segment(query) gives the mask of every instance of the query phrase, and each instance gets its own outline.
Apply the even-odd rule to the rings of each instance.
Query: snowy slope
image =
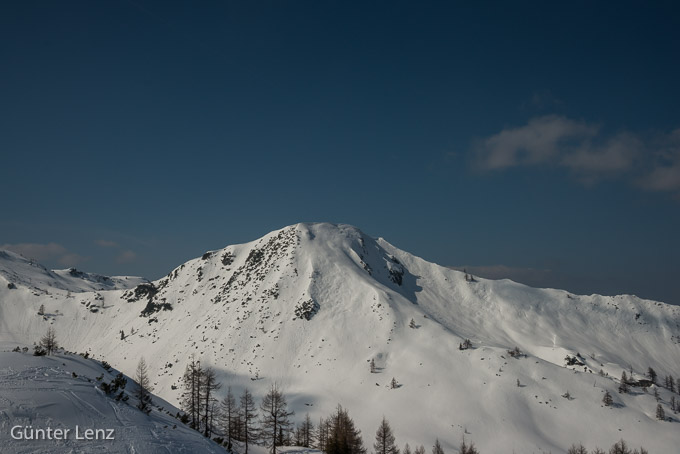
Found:
[[[0,250],[0,276],[9,284],[20,285],[31,288],[37,293],[45,293],[48,289],[53,288],[76,292],[84,292],[100,290],[129,289],[147,280],[142,278],[129,276],[117,276],[111,277],[85,272],[72,268],[61,270],[49,270],[37,263],[11,251]]]
[[[21,284],[9,290],[0,277],[0,340],[30,344],[52,324],[66,349],[88,351],[130,374],[142,353],[158,376],[155,381],[158,394],[174,404],[178,403],[180,378],[191,353],[217,368],[223,381],[238,393],[247,385],[259,398],[275,380],[285,391],[299,419],[308,411],[314,419],[329,414],[338,403],[349,409],[369,445],[383,414],[394,427],[398,442],[431,446],[437,436],[451,453],[464,435],[485,452],[564,452],[573,441],[604,448],[621,438],[643,445],[655,453],[674,452],[680,440],[679,423],[655,421],[656,399],[640,390],[622,396],[616,392],[621,371],[633,368],[637,379],[651,366],[662,376],[680,376],[680,313],[676,307],[631,296],[577,296],[561,290],[535,289],[506,280],[467,282],[462,273],[425,261],[348,225],[298,224],[271,233],[258,240],[207,253],[174,269],[163,279],[131,289],[70,294],[55,286],[42,295]],[[585,366],[565,366],[565,355],[582,354]],[[613,393],[617,408],[604,408],[601,402],[605,389]],[[517,346],[528,356],[512,359],[506,351]],[[676,418],[668,407],[670,392],[660,390],[667,414]],[[462,352],[457,348],[468,337],[473,348]],[[369,360],[376,361],[377,373],[369,373]],[[36,315],[39,305],[44,303],[47,316]],[[402,385],[395,390],[388,386],[393,377]],[[561,397],[567,390],[575,399]],[[600,368],[610,377],[598,376]],[[408,327],[412,318],[418,327]]]
[[[61,354],[49,357],[35,357],[30,354],[0,352],[0,444],[2,452],[17,453],[99,453],[224,453],[224,449],[182,424],[169,414],[176,415],[177,409],[157,397],[153,398],[154,407],[148,416],[135,408],[136,402],[132,396],[125,402],[116,400],[99,389],[97,377],[103,376],[102,381],[110,382],[117,372],[104,370],[99,363],[71,354]],[[17,440],[11,436],[14,425],[32,428],[70,430],[67,435],[56,435],[65,439]],[[86,429],[104,429],[104,433],[86,434]],[[129,380],[125,390],[131,392],[136,385]]]

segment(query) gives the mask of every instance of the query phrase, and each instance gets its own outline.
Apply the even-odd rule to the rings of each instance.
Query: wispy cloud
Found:
[[[525,109],[529,108],[539,110],[547,109],[562,105],[563,101],[557,98],[550,90],[544,89],[542,90],[538,90],[533,92],[531,97],[527,101],[523,103],[521,107]]]
[[[475,147],[477,162],[481,168],[489,170],[504,169],[517,166],[534,165],[559,160],[568,148],[573,148],[575,144],[585,143],[597,134],[598,128],[584,123],[553,115],[531,119],[527,125],[516,128],[507,128],[493,135],[478,142]]]
[[[116,258],[116,263],[122,264],[125,263],[129,263],[134,261],[137,259],[137,255],[134,251],[130,250],[125,250],[120,253]]]
[[[40,244],[42,243],[19,243],[15,244],[6,244],[0,245],[0,249],[5,249],[22,255],[27,258],[33,259],[39,262],[48,261],[54,261],[65,266],[73,266],[86,260],[87,258],[72,252],[60,244],[54,243]]]
[[[120,246],[116,242],[108,240],[101,239],[95,241],[95,244],[105,248],[117,248]]]
[[[132,250],[128,249],[122,250],[122,246],[118,243],[114,241],[101,239],[94,242],[101,247],[111,249],[118,250],[114,259],[117,264],[123,264],[133,262],[137,259],[137,254]]]
[[[653,169],[638,179],[638,184],[645,189],[653,191],[669,191],[680,193],[680,127],[666,136],[659,139],[657,143],[658,148],[652,157],[653,163]]]
[[[603,178],[624,177],[640,187],[651,191],[680,191],[680,128],[668,134],[661,134],[646,140],[634,133],[624,131],[608,135],[604,134],[599,126],[557,115],[547,115],[531,119],[525,126],[504,129],[497,133],[477,141],[473,145],[475,167],[487,171],[499,171],[522,166],[555,166],[567,169],[584,183],[593,183]]]

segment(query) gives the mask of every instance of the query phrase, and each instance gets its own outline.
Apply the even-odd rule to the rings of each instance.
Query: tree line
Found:
[[[315,425],[307,412],[303,421],[296,426],[289,418],[295,414],[288,410],[286,397],[274,382],[258,406],[252,394],[247,387],[237,399],[229,386],[223,399],[217,399],[217,393],[222,387],[213,368],[201,366],[200,360],[192,356],[182,378],[184,390],[181,402],[183,413],[177,415],[182,422],[224,446],[229,452],[233,452],[233,441],[240,442],[244,449],[243,454],[248,454],[250,444],[265,445],[271,454],[276,454],[279,446],[298,446],[318,449],[327,454],[367,454],[360,431],[346,409],[339,404],[330,416],[323,418]],[[424,445],[417,446],[413,452],[408,443],[400,451],[388,420],[383,416],[375,436],[373,454],[425,454]],[[146,363],[142,356],[137,366],[135,378],[139,387],[134,394],[138,401],[138,408],[146,413],[150,412],[152,388]],[[59,347],[54,330],[51,326],[34,348],[34,356],[52,355]],[[608,454],[649,454],[645,448],[631,450],[623,439],[611,446]],[[473,442],[469,444],[463,439],[458,449],[460,454],[480,454]],[[570,446],[567,454],[590,454],[583,444]],[[115,389],[125,389],[125,381],[121,373],[109,386],[116,384]],[[665,384],[672,392],[678,389],[675,385],[680,382],[667,375]],[[432,448],[432,454],[446,454],[437,438]],[[602,400],[606,406],[612,405],[613,400],[608,390]],[[656,373],[649,367],[648,374],[651,384],[656,384]],[[657,419],[665,419],[660,403],[657,410]],[[598,447],[591,454],[607,454]],[[624,371],[621,382],[627,385],[627,378]],[[108,363],[102,361],[103,368],[109,369]]]

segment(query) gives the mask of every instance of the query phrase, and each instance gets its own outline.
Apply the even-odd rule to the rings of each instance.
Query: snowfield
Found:
[[[383,414],[390,421],[399,445],[424,445],[428,453],[438,437],[446,453],[456,452],[463,435],[484,453],[564,453],[573,442],[606,449],[621,438],[654,454],[676,453],[680,444],[680,418],[670,410],[671,391],[660,387],[632,387],[628,395],[617,392],[622,371],[642,380],[649,367],[655,368],[661,383],[666,375],[680,377],[680,313],[677,307],[632,296],[575,295],[563,290],[531,288],[508,280],[466,279],[465,274],[425,261],[380,239],[373,239],[350,225],[297,224],[273,232],[255,241],[209,252],[172,270],[166,277],[150,283],[138,278],[118,278],[108,287],[92,287],[95,280],[47,270],[9,252],[0,252],[0,347],[30,346],[52,326],[63,348],[89,354],[132,376],[140,356],[146,357],[156,394],[174,406],[179,404],[182,376],[191,354],[215,368],[223,385],[221,397],[229,385],[237,396],[247,386],[259,401],[274,381],[284,391],[299,422],[308,412],[314,421],[330,414],[339,402],[361,428],[368,451]],[[20,374],[8,382],[39,389],[41,398],[0,386],[1,444],[10,443],[7,426],[34,419],[63,424],[98,425],[98,412],[115,419],[115,409],[89,384],[69,379],[71,367],[86,367],[79,357],[33,358],[16,352],[0,355],[0,378]],[[193,443],[184,430],[157,429],[176,420],[149,421],[139,412],[125,415],[129,436],[148,444],[137,452],[162,452],[149,433],[180,434],[184,443]],[[55,377],[65,385],[54,393],[41,376],[55,362]],[[657,421],[653,388],[657,388],[668,421]],[[606,408],[601,401],[606,390],[612,394],[615,405]],[[81,408],[80,420],[70,419],[67,408]],[[76,399],[68,391],[89,389]],[[469,350],[458,349],[467,338],[472,342]],[[522,353],[516,359],[508,353],[517,346]],[[579,360],[567,366],[566,356]],[[375,374],[370,371],[370,360],[376,364]],[[118,441],[128,437],[122,428]],[[400,386],[390,388],[392,377]]]
[[[223,448],[205,438],[166,413],[176,414],[177,409],[158,398],[153,399],[155,406],[149,416],[137,410],[133,396],[127,402],[117,401],[111,396],[106,396],[98,386],[100,382],[96,378],[104,374],[103,380],[110,382],[117,372],[107,373],[99,363],[71,354],[63,354],[47,357],[35,357],[28,353],[1,352],[0,357],[0,440],[3,453],[202,453],[224,453]],[[28,430],[29,437],[34,437],[32,429],[52,430],[52,435],[38,433],[43,439],[14,439],[25,436],[24,427]],[[129,381],[126,390],[131,391],[135,384]],[[87,433],[88,430],[102,429],[98,432]]]

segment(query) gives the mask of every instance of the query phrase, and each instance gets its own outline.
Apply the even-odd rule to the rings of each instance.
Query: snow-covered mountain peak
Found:
[[[86,350],[130,374],[142,354],[148,359],[159,395],[173,403],[179,403],[183,371],[192,354],[215,367],[221,380],[237,393],[249,386],[257,398],[275,381],[286,391],[292,408],[299,414],[310,412],[315,419],[330,413],[338,403],[351,410],[365,435],[372,433],[383,414],[391,420],[399,440],[427,444],[439,436],[447,450],[455,447],[464,433],[486,452],[505,452],[510,444],[517,452],[561,452],[575,440],[606,447],[622,437],[662,451],[680,440],[654,418],[655,398],[641,392],[616,396],[617,410],[600,406],[604,391],[615,393],[623,370],[639,381],[651,366],[661,375],[680,376],[680,314],[677,307],[632,296],[578,296],[563,290],[531,288],[508,280],[494,281],[475,277],[431,263],[345,224],[302,223],[279,229],[253,241],[208,252],[181,265],[161,279],[124,290],[84,292],[67,297],[56,291],[48,295],[0,288],[0,339],[31,344],[50,324],[56,328],[65,347],[78,351]],[[34,268],[13,267],[4,266],[18,276]],[[423,424],[410,424],[413,414],[424,420]],[[523,353],[518,359],[509,355],[516,347]],[[567,391],[576,398],[568,401],[561,397]],[[588,429],[595,423],[600,429],[596,434]],[[44,303],[45,315],[36,313]],[[472,348],[461,349],[468,339]],[[390,387],[392,377],[400,387]]]

